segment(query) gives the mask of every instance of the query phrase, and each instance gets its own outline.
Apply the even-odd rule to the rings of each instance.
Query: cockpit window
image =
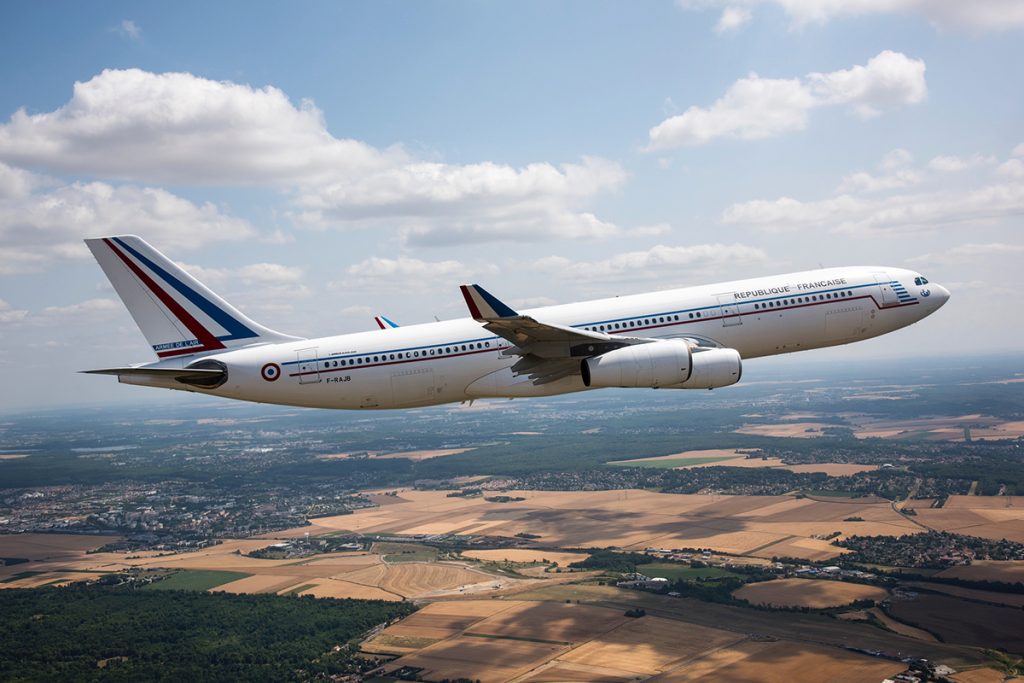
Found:
[[[927,278],[919,276],[914,279],[914,283],[919,286],[922,285],[928,284],[928,282]]]

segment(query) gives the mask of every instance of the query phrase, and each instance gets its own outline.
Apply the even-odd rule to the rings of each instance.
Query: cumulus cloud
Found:
[[[748,140],[767,138],[806,128],[810,112],[818,107],[842,105],[850,106],[857,115],[865,118],[879,115],[883,110],[922,102],[927,94],[924,62],[887,49],[872,58],[866,64],[828,73],[812,73],[801,79],[771,79],[752,74],[733,83],[724,95],[707,108],[692,106],[681,114],[666,119],[649,131],[648,151],[705,144],[720,137]]]
[[[775,5],[785,12],[797,29],[812,24],[822,25],[834,19],[857,16],[887,14],[915,14],[921,16],[937,27],[965,30],[973,32],[1014,30],[1024,27],[1024,6],[1017,0],[896,0],[677,0],[677,4],[685,9],[712,9],[723,7],[727,10],[747,10],[762,5]]]
[[[27,311],[25,310],[15,308],[5,300],[0,299],[0,324],[9,324],[22,321],[27,315]]]
[[[0,274],[38,271],[61,259],[87,257],[88,251],[81,241],[85,237],[140,232],[160,248],[191,249],[216,241],[235,240],[252,236],[255,232],[247,221],[227,216],[211,203],[199,205],[161,189],[131,186],[114,186],[100,182],[78,183],[61,185],[34,175],[11,169],[0,162],[0,187],[5,187],[4,177],[17,177],[14,192],[0,192]]]
[[[1019,258],[1020,254],[1024,253],[1024,245],[993,242],[991,243],[972,243],[960,245],[938,253],[930,253],[909,259],[911,263],[946,264],[958,265],[970,261],[975,262],[996,257],[1002,257]]]
[[[134,41],[140,40],[142,32],[138,24],[134,20],[126,19],[120,22],[116,29],[119,34],[128,39]]]
[[[948,173],[961,171],[985,165],[996,163],[996,158],[989,156],[984,156],[980,154],[975,154],[966,158],[953,155],[942,155],[935,157],[929,161],[928,168],[935,171]]]
[[[863,171],[851,173],[844,177],[836,192],[840,193],[875,192],[904,187],[920,183],[923,178],[922,174],[909,166],[912,160],[910,153],[904,149],[896,149],[885,155],[879,164],[880,174],[873,174]]]
[[[732,266],[764,262],[768,258],[761,249],[741,244],[716,244],[677,246],[657,245],[649,249],[618,254],[610,258],[588,262],[577,262],[561,256],[550,256],[539,259],[532,265],[533,269],[560,277],[581,280],[624,278],[633,279],[649,279],[661,277],[677,268],[697,269],[703,271],[726,265]]]
[[[435,261],[431,262],[403,256],[394,259],[371,257],[351,266],[346,270],[348,277],[343,285],[359,284],[363,286],[370,284],[375,287],[392,283],[396,286],[406,287],[409,282],[439,281],[446,282],[464,282],[469,278],[484,274],[489,275],[497,272],[497,268],[490,264],[470,266],[456,260]]]
[[[620,165],[596,157],[561,165],[538,163],[519,168],[489,162],[458,165],[419,160],[397,145],[381,150],[358,140],[336,137],[327,130],[322,112],[309,100],[296,107],[280,89],[204,79],[188,73],[155,74],[137,69],[104,71],[86,82],[76,83],[70,100],[57,110],[33,115],[19,109],[0,129],[0,159],[15,166],[135,182],[233,186],[267,186],[282,190],[294,201],[293,220],[311,227],[368,227],[388,223],[427,243],[450,232],[450,239],[600,237],[615,229],[579,209],[585,199],[620,186],[626,177]]]
[[[996,180],[980,178],[973,187],[960,183],[951,187],[930,188],[921,192],[884,194],[885,190],[899,189],[905,185],[931,181],[935,184],[944,171],[938,171],[929,178],[910,168],[897,168],[877,178],[868,174],[853,174],[845,178],[838,195],[819,200],[805,201],[789,197],[741,202],[728,207],[722,214],[722,223],[749,226],[772,232],[820,229],[850,233],[902,230],[930,230],[954,226],[993,223],[1024,214],[1024,163],[1019,176],[1015,174],[1013,163],[1020,160],[1012,159],[998,167]],[[910,177],[914,183],[902,181]],[[883,196],[873,196],[880,190]]]
[[[735,6],[728,6],[724,8],[720,17],[714,28],[715,32],[720,34],[735,30],[749,22],[752,18],[752,13],[748,8]]]

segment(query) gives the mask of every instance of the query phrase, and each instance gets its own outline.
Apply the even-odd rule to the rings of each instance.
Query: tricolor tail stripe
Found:
[[[462,285],[460,288],[472,316],[475,320],[481,320],[516,317],[518,314],[512,309],[478,285]]]
[[[225,345],[196,319],[129,257],[117,247],[111,239],[104,239],[104,241],[135,275],[186,328],[194,335],[199,343],[199,347],[190,347],[158,352],[158,357],[166,357],[196,353],[200,351],[223,349]],[[135,251],[115,238],[123,247],[131,251]],[[161,272],[160,268],[154,268],[154,272]],[[147,259],[139,258],[145,263]],[[151,267],[156,265],[149,262]]]
[[[176,277],[133,248],[118,237],[113,237],[115,242],[162,279],[229,333],[226,337],[219,337],[219,341],[229,341],[257,337],[257,333],[250,329],[235,318],[200,294]],[[106,239],[106,243],[110,244],[110,240]],[[118,254],[124,259],[124,255]]]

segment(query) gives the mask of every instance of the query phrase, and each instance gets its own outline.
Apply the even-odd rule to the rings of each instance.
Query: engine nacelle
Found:
[[[667,340],[656,342],[627,346],[581,361],[581,374],[585,386],[596,388],[625,387],[632,388],[712,388],[728,386],[739,381],[742,370],[741,360],[738,352],[732,349],[709,349],[694,352],[690,343],[682,340]]]
[[[742,374],[742,360],[738,350],[727,348],[715,348],[692,353],[692,371],[690,377],[679,387],[689,389],[710,389],[728,386],[732,385],[740,381]]]

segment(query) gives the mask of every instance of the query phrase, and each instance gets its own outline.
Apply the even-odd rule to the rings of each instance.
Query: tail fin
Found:
[[[266,328],[249,319],[138,236],[125,235],[84,240],[158,357],[165,358],[186,356],[261,343],[287,341],[299,339]]]

